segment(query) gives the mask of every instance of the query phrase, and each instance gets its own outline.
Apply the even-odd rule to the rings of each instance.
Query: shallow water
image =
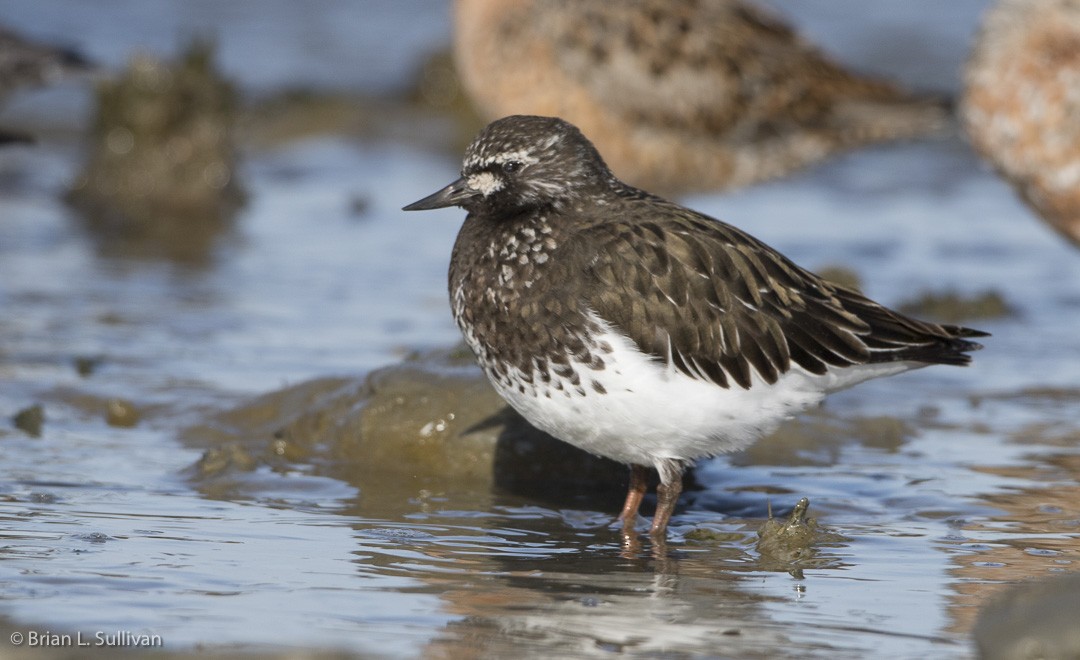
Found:
[[[608,655],[612,652],[820,657],[965,657],[972,653],[968,635],[979,606],[1004,583],[1076,569],[1080,551],[1080,425],[1074,416],[1080,396],[1080,255],[1053,236],[957,138],[865,150],[790,179],[727,195],[698,195],[685,202],[740,225],[812,269],[840,263],[858,271],[869,295],[894,306],[927,290],[998,291],[1019,311],[1015,317],[968,322],[993,333],[970,369],[929,369],[861,386],[830,399],[824,414],[808,417],[794,441],[783,432],[740,454],[705,462],[674,521],[668,548],[627,552],[610,521],[619,499],[581,491],[551,501],[461,483],[439,490],[396,478],[345,483],[304,464],[258,472],[238,491],[209,498],[188,479],[200,450],[181,443],[181,429],[255,395],[322,375],[360,375],[416,349],[448,345],[457,339],[445,299],[445,269],[461,212],[408,216],[397,209],[450,181],[456,159],[388,141],[328,136],[247,153],[243,177],[252,199],[206,263],[189,265],[114,255],[57,198],[78,166],[78,147],[60,136],[0,154],[0,419],[38,402],[46,411],[40,438],[0,422],[0,612],[13,630],[156,633],[170,650],[206,647],[341,649],[380,655]],[[81,15],[83,3],[13,3],[10,22],[44,36],[81,34],[76,43],[107,63],[119,63],[141,33],[151,48],[166,48],[193,26],[219,24],[224,66],[253,92],[291,84],[334,85],[354,70],[357,89],[393,89],[433,40],[446,38],[446,8],[364,4],[377,20],[349,14],[351,5],[327,2],[298,18],[282,2],[267,11],[274,29],[251,29],[247,4],[187,3],[191,10],[132,14],[137,29],[117,32],[108,13]],[[768,562],[754,546],[769,505],[784,513],[803,495],[828,535],[802,563]],[[928,33],[966,40],[980,3],[957,3],[945,23],[918,7],[884,25],[926,25]],[[963,51],[952,44],[920,50],[921,63],[946,87]],[[133,401],[142,421],[130,430],[105,424],[106,402],[115,397]],[[869,41],[839,27],[819,31],[838,53],[860,58]],[[8,112],[17,115],[66,93],[75,109],[85,103],[71,87],[22,101]],[[371,53],[385,46],[386,57],[358,62],[338,57],[355,42]],[[270,42],[282,56],[270,67],[255,66]],[[74,368],[77,357],[100,360],[87,377]],[[906,76],[919,67],[906,60],[894,70]],[[702,530],[715,532],[708,541],[687,537]]]

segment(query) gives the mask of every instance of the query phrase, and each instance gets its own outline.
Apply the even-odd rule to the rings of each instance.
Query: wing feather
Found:
[[[571,242],[566,259],[577,258],[584,276],[579,294],[582,304],[631,339],[643,352],[687,375],[722,385],[749,388],[754,374],[771,384],[795,365],[819,375],[834,367],[903,360],[964,365],[970,359],[965,353],[979,346],[962,338],[984,334],[966,328],[939,325],[911,319],[804,270],[764,244],[729,225],[662,200],[627,197],[625,213],[619,220],[593,223]],[[582,246],[600,246],[596,253],[584,254]]]

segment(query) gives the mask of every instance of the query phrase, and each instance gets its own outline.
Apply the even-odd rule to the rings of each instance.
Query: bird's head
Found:
[[[566,205],[578,197],[608,183],[613,177],[592,143],[574,126],[558,118],[535,116],[514,115],[497,120],[483,129],[466,150],[460,178],[433,194],[405,207],[404,210],[422,210],[459,206],[470,212],[510,213],[526,208]]]

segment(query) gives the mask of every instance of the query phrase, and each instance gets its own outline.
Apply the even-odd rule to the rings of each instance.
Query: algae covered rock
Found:
[[[763,556],[782,563],[792,563],[813,554],[813,546],[818,529],[817,520],[809,517],[809,498],[803,497],[796,504],[787,519],[781,521],[771,515],[758,531],[757,551]]]
[[[945,323],[958,323],[978,319],[999,319],[1017,316],[1017,311],[998,291],[990,290],[972,295],[966,295],[949,290],[940,292],[925,291],[915,298],[901,304],[898,308],[901,312]]]
[[[119,239],[125,251],[197,258],[230,220],[245,198],[236,176],[237,160],[233,134],[237,103],[234,89],[215,70],[212,47],[205,43],[196,43],[175,62],[167,62],[145,55],[134,56],[127,70],[117,79],[101,83],[97,93],[97,107],[87,160],[68,194],[68,201],[83,213],[91,230],[107,239]]]
[[[40,437],[45,420],[44,407],[40,404],[34,404],[19,411],[13,416],[12,421],[15,427],[23,431],[32,437]]]
[[[623,465],[589,455],[532,427],[501,401],[470,356],[451,350],[417,355],[398,364],[375,371],[365,378],[322,378],[270,393],[218,415],[185,433],[185,440],[207,451],[191,472],[196,481],[235,480],[239,473],[264,467],[286,469],[299,464],[314,466],[316,472],[363,487],[378,482],[397,481],[439,488],[498,489],[544,496],[549,501],[612,493],[625,489],[627,471]]]
[[[801,580],[803,569],[835,566],[839,559],[821,551],[826,548],[839,546],[850,540],[841,535],[819,525],[816,519],[809,516],[810,500],[804,496],[796,504],[786,519],[773,518],[771,508],[769,518],[759,527],[756,548],[759,554],[758,565],[761,570],[784,571]]]

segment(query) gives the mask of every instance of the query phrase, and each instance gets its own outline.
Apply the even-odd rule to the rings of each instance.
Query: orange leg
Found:
[[[665,483],[663,479],[670,476],[661,472],[662,481],[657,490],[657,505],[649,535],[654,538],[666,538],[666,529],[674,511],[682,490],[682,476],[679,472],[671,479]]]
[[[634,529],[639,508],[647,488],[647,468],[639,465],[632,465],[630,469],[630,482],[626,499],[619,518],[623,523],[624,532],[629,533]]]

